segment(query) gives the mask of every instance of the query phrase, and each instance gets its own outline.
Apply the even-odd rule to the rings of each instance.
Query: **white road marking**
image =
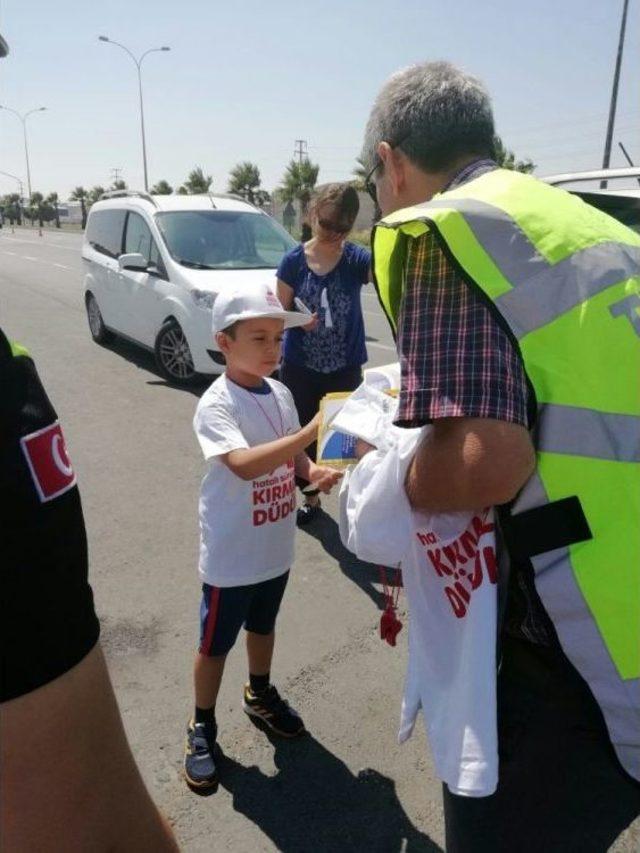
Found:
[[[72,270],[72,267],[67,266],[62,264],[57,263],[53,263],[53,267],[54,265],[55,267],[67,270]]]
[[[14,237],[5,236],[1,238],[3,242],[6,241],[14,243],[47,247],[59,249],[66,251],[71,251],[77,254],[79,254],[81,250],[81,246],[73,247],[63,245],[59,243],[42,239],[40,241],[19,239]]]
[[[16,257],[18,256],[17,253],[12,252],[5,250],[3,250],[3,254],[4,254]]]
[[[41,260],[39,259],[34,257],[28,256],[21,256],[21,258],[27,260],[35,262],[39,262]]]

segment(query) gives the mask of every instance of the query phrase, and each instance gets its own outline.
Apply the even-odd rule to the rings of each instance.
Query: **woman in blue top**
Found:
[[[358,192],[349,184],[330,184],[321,189],[311,202],[309,214],[313,237],[285,255],[277,271],[279,298],[286,309],[293,309],[295,297],[301,300],[313,314],[308,325],[286,331],[280,378],[292,391],[302,425],[310,421],[318,411],[321,398],[331,391],[351,391],[361,383],[362,366],[367,360],[364,327],[360,298],[361,287],[370,280],[371,255],[369,251],[345,240],[354,223],[359,209]],[[298,513],[298,524],[306,524],[316,516],[319,510],[318,491],[305,491],[305,503]],[[297,484],[304,490],[309,484],[300,479]],[[315,445],[307,450],[312,459],[315,454]]]

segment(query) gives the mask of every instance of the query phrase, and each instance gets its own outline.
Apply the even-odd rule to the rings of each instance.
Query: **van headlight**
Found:
[[[191,297],[197,306],[204,309],[212,309],[215,298],[215,294],[210,292],[194,289],[191,292]]]

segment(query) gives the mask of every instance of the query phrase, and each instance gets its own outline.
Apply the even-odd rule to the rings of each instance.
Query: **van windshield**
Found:
[[[268,215],[242,211],[205,211],[178,211],[157,213],[155,218],[168,250],[175,261],[190,268],[203,269],[269,269],[277,267],[284,254],[296,245],[289,233]]]

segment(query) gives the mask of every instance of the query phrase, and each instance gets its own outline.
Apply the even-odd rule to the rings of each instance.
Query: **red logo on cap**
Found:
[[[72,488],[76,483],[76,477],[67,454],[64,438],[59,421],[51,425],[21,438],[21,445],[41,502],[46,502],[57,497]]]
[[[268,304],[274,307],[282,310],[282,305],[278,299],[272,291],[267,291],[266,296],[266,300]]]

